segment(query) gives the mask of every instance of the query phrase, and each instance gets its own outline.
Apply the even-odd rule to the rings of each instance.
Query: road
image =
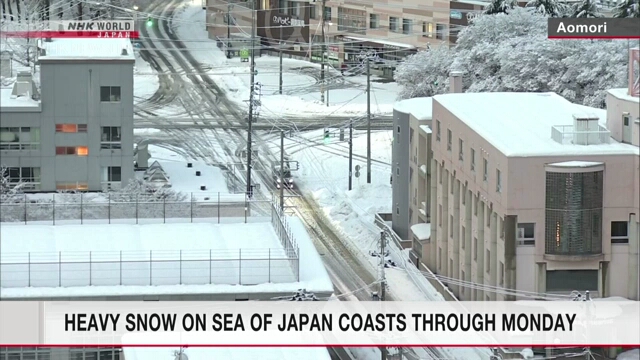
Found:
[[[221,163],[222,157],[239,159],[235,156],[238,147],[247,146],[242,131],[245,124],[240,110],[226,98],[224,93],[193,58],[171,29],[170,20],[179,1],[173,0],[158,0],[147,11],[158,16],[158,23],[151,29],[158,41],[151,40],[146,29],[141,29],[148,49],[144,55],[161,75],[161,88],[152,99],[138,107],[138,115],[150,113],[153,107],[177,102],[181,104],[188,116],[182,128],[176,121],[149,116],[136,121],[136,127],[146,126],[160,129],[173,139],[171,146],[182,148],[186,156],[205,159],[210,163]],[[305,224],[315,245],[322,257],[335,288],[336,295],[343,301],[371,301],[371,291],[377,291],[377,270],[365,259],[361,259],[350,252],[340,239],[324,221],[317,208],[296,190],[288,190],[286,204]],[[263,161],[273,161],[278,159],[260,134],[254,133],[255,147],[259,149]],[[266,173],[259,173],[255,175],[262,180],[264,194],[268,196],[276,190]],[[349,359],[348,353],[342,349],[332,349],[332,354],[334,358]],[[212,138],[223,146],[224,154],[211,152]],[[231,204],[220,210],[230,214],[245,210]],[[351,119],[326,119],[331,124],[343,124]],[[445,357],[435,350],[429,350],[430,357],[439,358]],[[406,350],[410,358],[418,358],[412,351]],[[396,300],[390,295],[387,300]],[[327,126],[316,123],[316,127]],[[212,211],[218,211],[214,205]],[[258,131],[261,125],[256,125]]]

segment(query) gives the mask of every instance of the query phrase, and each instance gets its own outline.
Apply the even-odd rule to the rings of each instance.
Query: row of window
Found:
[[[0,360],[50,360],[52,351],[60,353],[64,352],[68,352],[68,357],[63,354],[58,354],[62,356],[54,356],[57,358],[67,358],[71,360],[119,360],[124,358],[122,355],[122,349],[114,348],[78,348],[62,349],[40,348],[24,348],[0,348]]]
[[[6,172],[10,187],[18,183],[26,183],[26,189],[32,190],[36,190],[40,189],[41,175],[41,171],[40,167],[7,167]],[[102,173],[102,182],[107,182],[109,183],[122,181],[121,166],[110,166],[108,167],[104,167]],[[89,185],[85,182],[60,182],[56,184],[56,190],[87,190]]]
[[[0,150],[38,150],[40,147],[40,129],[28,127],[0,127]],[[101,127],[101,149],[121,149],[121,127],[109,126]],[[56,124],[55,131],[59,133],[87,133],[87,124]],[[86,156],[89,151],[85,151],[87,147],[80,146],[73,149],[69,147],[56,147],[56,155],[79,155]]]
[[[487,158],[483,156],[482,161],[483,182],[488,182],[489,178],[489,162]],[[465,145],[463,139],[459,138],[458,147],[459,161],[464,162],[465,160]],[[470,162],[470,169],[472,172],[476,172],[476,152],[474,148],[470,148],[470,154],[469,158]],[[495,177],[496,183],[495,191],[498,193],[502,193],[502,188],[501,173],[500,169],[496,169]],[[453,136],[451,129],[447,129],[447,150],[452,152]],[[441,141],[441,122],[436,119],[436,141]],[[440,175],[441,179],[442,175]]]

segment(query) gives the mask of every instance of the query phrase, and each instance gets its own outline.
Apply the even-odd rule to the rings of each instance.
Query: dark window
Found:
[[[377,14],[370,14],[369,17],[369,28],[373,29],[377,29],[379,26],[379,18]]]
[[[121,127],[111,127],[102,127],[101,140],[101,149],[121,149]]]
[[[317,19],[317,9],[315,5],[313,4],[309,6],[309,14],[310,19]]]
[[[629,240],[628,233],[628,222],[624,221],[611,221],[611,240],[612,244],[628,244]]]
[[[445,35],[446,28],[444,24],[436,24],[436,39],[440,40],[444,40],[446,33]]]
[[[330,21],[331,19],[331,7],[325,7],[324,16],[324,20],[326,21]]]
[[[546,271],[546,291],[552,291],[565,292],[577,290],[578,291],[583,291],[587,290],[594,291],[598,291],[598,270],[555,270],[555,271]]]
[[[393,32],[397,32],[399,27],[398,18],[396,17],[389,17],[389,30]]]
[[[117,182],[121,181],[121,167],[117,166],[119,167],[108,167],[107,170],[107,181],[112,182]]]
[[[121,99],[121,91],[119,86],[102,86],[100,89],[100,96],[101,102],[119,102]]]
[[[411,34],[412,32],[413,23],[411,19],[403,19],[402,30],[403,34]]]

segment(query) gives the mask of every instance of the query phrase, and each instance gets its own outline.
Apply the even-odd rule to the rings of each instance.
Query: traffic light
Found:
[[[152,27],[153,25],[153,19],[149,17],[146,22],[146,26],[148,27]]]
[[[328,129],[325,129],[324,132],[324,140],[325,144],[328,144],[330,141],[330,133]]]

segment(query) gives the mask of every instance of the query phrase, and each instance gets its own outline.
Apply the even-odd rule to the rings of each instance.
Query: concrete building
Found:
[[[440,95],[430,99],[412,99],[424,103],[423,110],[432,102],[432,157],[421,152],[421,139],[415,144],[399,144],[394,140],[394,168],[409,172],[394,182],[394,228],[403,239],[413,239],[413,257],[439,275],[451,279],[449,288],[459,298],[465,300],[509,300],[545,294],[567,294],[574,290],[589,291],[596,297],[618,296],[638,300],[638,256],[640,200],[640,127],[638,97],[631,95],[637,80],[630,75],[630,88],[609,90],[606,111],[573,104],[553,93],[473,93]],[[410,134],[412,121],[429,117],[416,113],[420,107],[413,107],[413,112],[405,123]],[[427,159],[431,161],[425,181],[415,175]],[[519,292],[489,291],[491,287],[514,289]],[[476,287],[461,286],[459,281],[480,284]],[[401,196],[402,188],[410,187],[408,196]],[[409,105],[401,103],[396,109],[396,113]],[[430,186],[430,197],[420,191]],[[422,216],[423,201],[427,216]]]
[[[2,121],[0,132],[0,153],[3,165],[7,166],[10,180],[16,182],[21,181],[29,183],[26,190],[35,191],[80,190],[97,191],[119,187],[134,176],[133,161],[133,71],[135,59],[132,45],[128,39],[55,39],[39,43],[38,61],[40,70],[39,83],[28,73],[22,73],[12,89],[1,89],[0,110]]]

